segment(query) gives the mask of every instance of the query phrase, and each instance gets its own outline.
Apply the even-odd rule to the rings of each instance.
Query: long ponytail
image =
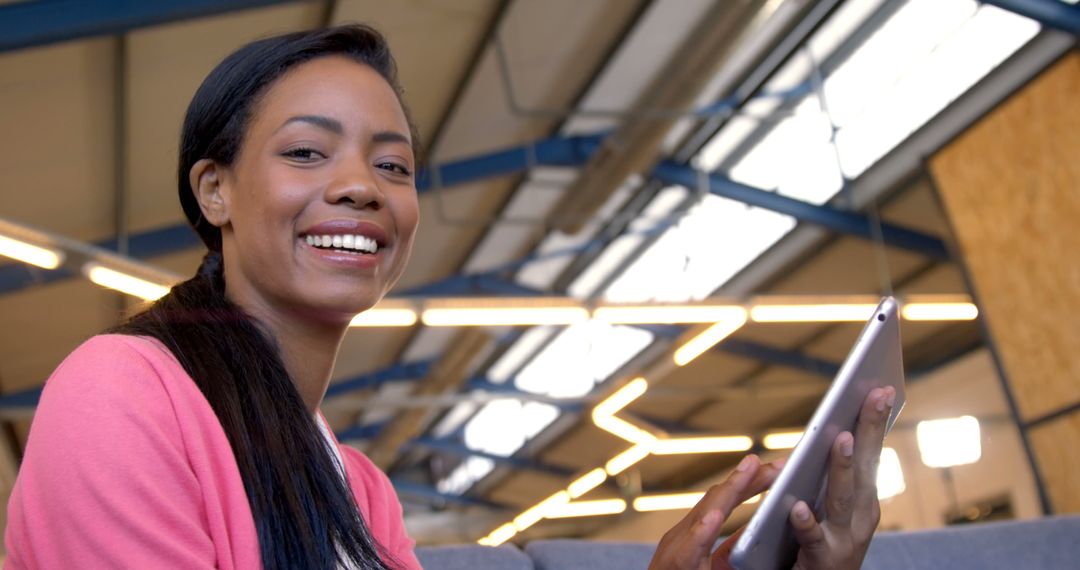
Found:
[[[342,55],[374,68],[399,93],[395,65],[383,36],[365,25],[349,25],[273,37],[246,45],[219,64],[201,85],[188,108],[181,137],[178,176],[179,197],[188,220],[210,250],[193,278],[174,287],[171,292],[113,332],[157,338],[168,348],[199,387],[216,414],[231,444],[251,507],[264,569],[332,569],[344,564],[357,569],[385,569],[398,563],[375,542],[360,513],[348,484],[343,479],[334,456],[286,370],[276,341],[258,322],[226,297],[220,231],[202,217],[187,176],[196,161],[207,157],[227,166],[235,159],[255,105],[268,87],[291,67],[321,56]]]

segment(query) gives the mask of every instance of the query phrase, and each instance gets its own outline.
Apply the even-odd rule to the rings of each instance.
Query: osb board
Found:
[[[1035,453],[1042,477],[1055,513],[1080,513],[1080,477],[1075,476],[1080,470],[1080,455],[1074,451],[1080,448],[1080,410],[1037,426],[1029,430],[1029,437]]]
[[[1080,216],[1080,115],[1074,112],[1080,96],[1080,53],[1072,52],[933,157],[930,166],[992,338],[1025,419],[1032,419],[1080,401],[1080,327],[1074,318],[1080,311],[1080,232],[1075,225]]]

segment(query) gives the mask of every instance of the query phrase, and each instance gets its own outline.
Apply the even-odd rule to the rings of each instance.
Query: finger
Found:
[[[761,465],[758,469],[754,478],[746,488],[741,497],[740,503],[749,499],[769,489],[776,480],[786,463],[786,457],[781,459]]]
[[[855,510],[869,509],[872,503],[877,504],[876,479],[885,430],[885,425],[895,397],[895,390],[891,387],[873,389],[865,401],[856,426],[854,451],[855,487]]]
[[[713,554],[712,559],[712,570],[727,570],[731,567],[728,561],[732,551],[740,536],[741,536],[747,527],[743,526],[726,538]]]
[[[664,535],[653,558],[657,568],[698,568],[702,562],[709,560],[711,552],[723,524],[749,485],[755,479],[761,461],[754,455],[746,456],[724,482],[709,489],[703,497],[679,523]]]
[[[853,464],[854,438],[850,432],[842,432],[834,441],[830,455],[827,480],[826,503],[827,523],[847,528],[851,523],[854,504],[855,480]]]
[[[798,501],[792,508],[789,519],[793,527],[796,539],[800,546],[800,559],[806,559],[809,567],[818,568],[829,568],[828,559],[829,551],[825,533],[821,525],[817,522],[810,509],[804,501]]]
[[[701,513],[713,511],[720,511],[726,519],[731,512],[742,500],[743,495],[749,490],[751,485],[757,478],[761,467],[760,460],[756,455],[750,454],[743,458],[736,468],[723,483],[712,486],[694,508]]]

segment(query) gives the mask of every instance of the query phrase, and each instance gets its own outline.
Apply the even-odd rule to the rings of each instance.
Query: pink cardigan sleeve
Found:
[[[153,365],[121,337],[105,336],[92,339],[73,352],[48,380],[32,424],[26,452],[9,505],[9,519],[5,539],[8,551],[5,568],[176,568],[195,569],[216,567],[214,544],[206,530],[200,486],[185,455],[182,434],[169,395]]]
[[[414,552],[415,543],[408,535],[404,525],[402,508],[395,491],[389,479],[367,456],[348,446],[340,446],[352,488],[364,490],[356,494],[358,505],[370,530],[380,545],[402,570],[422,570]]]

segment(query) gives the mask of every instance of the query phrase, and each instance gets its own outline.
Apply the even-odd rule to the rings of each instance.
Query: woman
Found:
[[[64,361],[46,384],[10,504],[6,540],[11,568],[419,568],[388,478],[358,451],[337,444],[318,411],[349,320],[381,299],[400,276],[409,256],[419,216],[415,180],[417,139],[400,96],[394,63],[383,38],[369,27],[354,25],[274,37],[244,46],[213,70],[194,96],[183,124],[179,163],[179,196],[186,216],[209,250],[196,275],[118,329],[87,341]],[[801,562],[813,567],[858,566],[877,520],[872,480],[851,469],[851,435],[838,437],[834,465],[841,492],[831,502],[858,515],[862,526],[818,524],[793,510],[804,546]],[[661,541],[654,563],[656,568],[697,568],[707,566],[720,525],[739,501],[769,486],[778,470],[749,456],[726,483],[717,487]],[[860,431],[854,457],[871,469],[881,437]],[[875,392],[867,403],[884,402],[886,395]],[[726,546],[715,554],[720,566]]]

